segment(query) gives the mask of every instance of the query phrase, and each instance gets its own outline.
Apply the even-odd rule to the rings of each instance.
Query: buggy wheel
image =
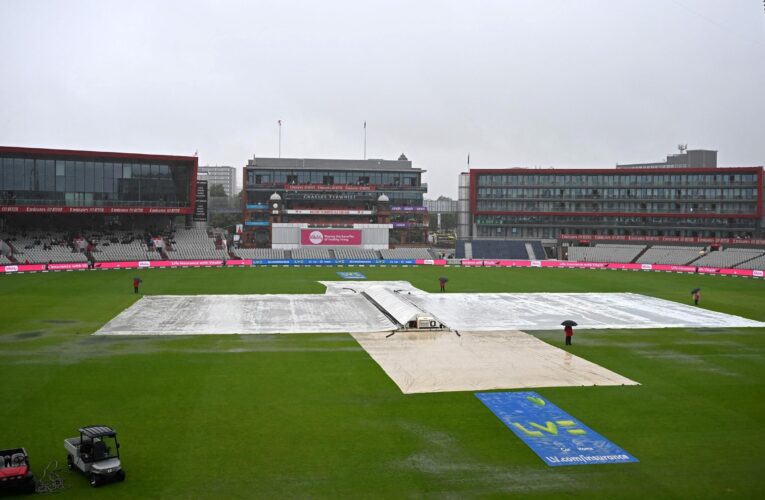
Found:
[[[68,454],[67,457],[67,466],[69,470],[73,470],[74,468],[74,464],[72,456]]]
[[[122,482],[125,480],[126,476],[124,470],[120,470],[117,474],[117,481]]]
[[[36,492],[36,482],[33,476],[29,477],[27,482],[26,491],[24,491],[28,494],[32,494]]]
[[[90,478],[89,482],[91,487],[98,487],[100,483],[100,476],[96,474],[90,474]]]

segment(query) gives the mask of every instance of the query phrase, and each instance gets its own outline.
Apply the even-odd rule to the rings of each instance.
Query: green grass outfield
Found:
[[[324,293],[318,280],[337,280],[336,268],[231,268],[211,269],[70,272],[0,276],[0,448],[26,446],[36,474],[40,475],[50,460],[64,461],[63,438],[75,435],[79,425],[108,424],[118,429],[127,482],[92,490],[83,476],[64,473],[68,488],[55,498],[191,498],[376,497],[380,498],[522,496],[549,498],[761,498],[765,489],[765,329],[578,330],[572,352],[643,384],[629,387],[545,388],[538,392],[639,459],[640,463],[549,468],[471,393],[404,395],[375,363],[347,334],[139,338],[93,337],[89,335],[136,300],[130,278],[141,275],[145,294]],[[449,276],[448,292],[636,292],[689,304],[692,287],[703,287],[702,307],[765,321],[765,280],[644,272],[545,269],[379,268],[341,268],[365,273],[369,279],[408,280],[421,289],[437,292],[439,275]],[[535,332],[540,339],[562,347],[562,331]]]

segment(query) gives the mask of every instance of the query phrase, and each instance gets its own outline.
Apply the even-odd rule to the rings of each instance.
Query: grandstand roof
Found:
[[[371,159],[364,160],[348,159],[272,158],[255,157],[255,158],[248,160],[248,168],[286,169],[293,170],[297,169],[304,170],[353,170],[355,171],[362,170],[407,171],[416,173],[425,172],[424,170],[412,167],[412,162],[408,160],[393,160]]]
[[[131,159],[137,159],[173,161],[197,161],[197,157],[193,156],[168,155],[158,154],[114,152],[77,150],[36,148],[0,146],[0,153],[36,156],[65,156],[95,158],[101,157]]]

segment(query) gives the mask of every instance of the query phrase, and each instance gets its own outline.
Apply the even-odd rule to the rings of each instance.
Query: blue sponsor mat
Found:
[[[639,460],[588,427],[535,392],[494,392],[490,393],[476,393],[477,397],[549,466],[581,465],[611,463],[639,462]]]
[[[337,272],[337,273],[341,278],[346,279],[358,279],[362,280],[367,278],[366,277],[363,273],[357,272]]]

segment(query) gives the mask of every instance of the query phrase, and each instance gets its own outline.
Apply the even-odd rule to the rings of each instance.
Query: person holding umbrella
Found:
[[[699,288],[694,288],[691,292],[692,297],[696,306],[697,304],[698,306],[701,295],[701,289]]]
[[[565,340],[565,345],[572,345],[573,330],[573,326],[577,326],[577,322],[570,320],[566,320],[560,324],[564,326]]]
[[[134,293],[138,294],[140,284],[142,281],[142,279],[138,277],[134,277],[133,281]]]
[[[445,292],[445,285],[448,280],[448,278],[444,277],[440,277],[439,280],[440,288],[440,292]]]

